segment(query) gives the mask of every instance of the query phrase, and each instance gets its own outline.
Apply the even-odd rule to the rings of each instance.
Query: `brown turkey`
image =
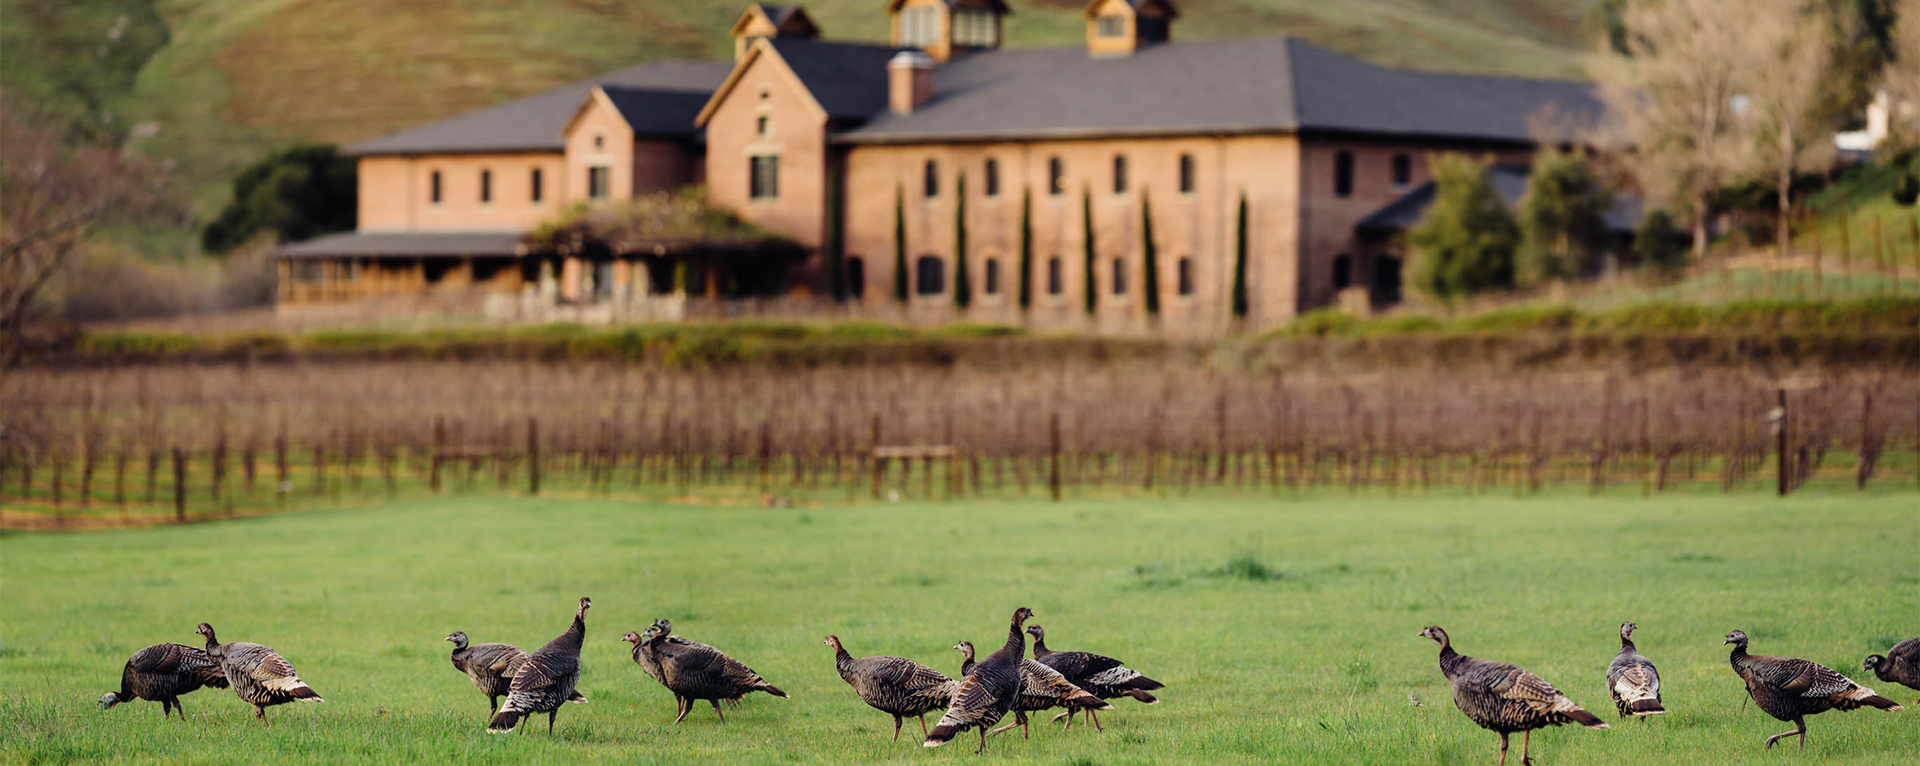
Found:
[[[489,697],[489,717],[499,709],[499,698],[510,693],[511,682],[518,665],[529,657],[526,652],[509,644],[499,643],[469,644],[468,636],[462,631],[457,631],[444,639],[456,645],[450,656],[454,667],[467,675],[480,692]],[[587,703],[587,699],[576,690],[567,701],[573,703]]]
[[[147,647],[133,654],[123,668],[121,687],[118,692],[107,692],[97,702],[102,711],[121,703],[140,699],[162,702],[164,718],[178,710],[184,720],[184,711],[178,698],[202,687],[227,688],[229,684],[219,663],[199,648],[173,643],[165,643]]]
[[[1603,730],[1610,726],[1572,702],[1545,680],[1511,664],[1464,656],[1455,652],[1445,631],[1437,626],[1428,626],[1419,635],[1440,643],[1439,662],[1441,671],[1451,684],[1455,704],[1464,714],[1481,727],[1498,733],[1500,737],[1499,763],[1503,765],[1508,751],[1510,732],[1524,732],[1522,764],[1530,764],[1530,732],[1535,729],[1572,723]]]
[[[1648,716],[1666,713],[1660,699],[1660,680],[1657,670],[1651,661],[1639,654],[1630,636],[1638,626],[1630,621],[1620,626],[1621,650],[1609,667],[1607,673],[1608,688],[1613,701],[1622,718],[1631,716],[1644,720]]]
[[[1804,747],[1806,736],[1804,717],[1833,709],[1848,711],[1865,705],[1891,711],[1903,710],[1902,706],[1859,685],[1830,668],[1802,659],[1750,655],[1747,650],[1749,638],[1742,630],[1733,630],[1722,643],[1734,645],[1729,657],[1732,668],[1743,680],[1756,706],[1779,720],[1795,722],[1796,729],[1766,738],[1765,748],[1770,748],[1783,737],[1799,735],[1799,746]]]
[[[718,703],[723,699],[734,704],[748,693],[762,691],[783,699],[789,695],[762,678],[752,669],[711,646],[670,634],[671,622],[665,618],[658,620],[641,635],[635,646],[635,660],[676,696],[676,725],[688,715],[697,701],[708,700],[723,725],[726,721]]]
[[[265,707],[292,702],[325,702],[318,694],[299,678],[293,666],[277,652],[261,644],[244,642],[219,643],[214,630],[208,623],[200,623],[195,631],[206,639],[206,655],[221,666],[229,686],[237,696],[256,707],[256,717],[265,722]]]
[[[582,597],[578,603],[575,618],[565,631],[519,663],[513,674],[506,700],[490,721],[487,728],[488,733],[507,733],[516,728],[524,716],[543,712],[549,714],[549,733],[552,734],[559,707],[577,697],[575,689],[580,671],[580,653],[584,640],[585,629],[584,618],[591,605],[590,598]]]
[[[980,745],[976,753],[984,752],[987,731],[1010,711],[1017,702],[1022,686],[1020,664],[1026,651],[1022,626],[1032,615],[1030,608],[1022,607],[1014,612],[1005,644],[965,674],[949,708],[923,742],[924,747],[939,747],[969,728],[978,728],[980,732]]]
[[[923,728],[923,737],[928,733],[924,715],[932,711],[946,708],[960,683],[927,666],[903,658],[887,656],[852,657],[836,635],[828,635],[824,643],[835,650],[836,668],[841,678],[853,688],[858,696],[869,706],[893,716],[895,723],[894,742],[898,740],[905,716],[918,716]]]
[[[1920,691],[1920,637],[1903,640],[1896,644],[1884,655],[1875,654],[1867,657],[1863,663],[1863,667],[1874,672],[1879,679],[1891,683],[1897,683]]]
[[[1027,632],[1034,637],[1034,656],[1036,660],[1060,672],[1071,682],[1104,700],[1128,696],[1148,705],[1158,704],[1158,699],[1149,691],[1161,689],[1164,685],[1125,666],[1118,659],[1085,652],[1054,652],[1045,645],[1045,635],[1042,626],[1034,625],[1027,628]],[[1074,715],[1080,708],[1070,705],[1065,712],[1055,716],[1054,720],[1066,717],[1066,726],[1070,728]],[[1093,709],[1087,709],[1088,717],[1098,731],[1102,729]]]
[[[1113,709],[1110,704],[1074,684],[1058,671],[1032,659],[1022,659],[1020,664],[1021,690],[1012,711],[1016,721],[992,730],[987,735],[996,735],[1017,726],[1023,729],[1023,739],[1030,736],[1027,713],[1041,711],[1057,707],[1065,707],[1069,712],[1082,709],[1090,711]],[[961,641],[953,647],[964,655],[961,670],[963,677],[975,666],[975,648],[971,642]]]

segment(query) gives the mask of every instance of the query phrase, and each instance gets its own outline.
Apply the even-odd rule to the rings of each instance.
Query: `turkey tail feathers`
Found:
[[[952,739],[959,731],[959,726],[943,722],[931,730],[923,743],[924,747],[931,748],[940,747]]]
[[[1611,728],[1608,724],[1592,714],[1582,709],[1576,708],[1564,711],[1564,715],[1574,722],[1590,728],[1603,730]]]
[[[1141,689],[1134,689],[1128,691],[1126,695],[1148,705],[1158,704],[1159,700],[1153,695]],[[1163,688],[1157,685],[1151,688]]]
[[[487,729],[488,733],[508,733],[514,730],[523,715],[521,711],[509,709],[503,709],[489,721]]]
[[[1654,699],[1645,699],[1632,702],[1627,705],[1627,713],[1634,715],[1658,715],[1666,713],[1660,702]]]

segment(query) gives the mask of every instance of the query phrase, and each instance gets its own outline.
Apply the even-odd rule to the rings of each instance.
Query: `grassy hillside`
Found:
[[[1639,497],[1350,497],[1343,491],[1278,500],[1207,497],[832,505],[797,509],[546,498],[449,498],[125,532],[0,535],[0,763],[395,763],[965,763],[1051,764],[1266,763],[1492,764],[1497,740],[1456,712],[1422,625],[1444,625],[1464,653],[1514,662],[1542,675],[1615,728],[1542,730],[1531,745],[1541,764],[1818,764],[1911,762],[1915,710],[1814,715],[1805,750],[1763,751],[1762,738],[1788,728],[1749,704],[1720,637],[1741,627],[1757,652],[1809,657],[1904,702],[1915,692],[1861,675],[1860,659],[1912,634],[1920,531],[1911,523],[1910,494],[1813,490],[1787,499],[1715,492]],[[1030,605],[1053,647],[1110,653],[1167,685],[1155,707],[1119,699],[1099,732],[1036,724],[1029,740],[1012,733],[992,739],[986,759],[973,757],[971,735],[930,753],[910,734],[893,744],[889,717],[864,706],[837,676],[822,637],[837,633],[855,655],[902,655],[954,673],[959,638],[990,648],[1004,637],[1008,612]],[[130,653],[155,641],[193,642],[198,621],[212,622],[223,640],[263,642],[284,654],[327,702],[272,708],[265,726],[229,690],[202,690],[184,698],[187,720],[165,720],[152,702],[95,710]],[[563,630],[578,596],[592,596],[579,688],[592,702],[562,709],[556,730],[501,737],[483,734],[485,701],[447,661],[449,631],[533,648]],[[670,693],[643,675],[618,637],[662,616],[678,633],[725,649],[789,693],[790,700],[752,694],[720,724],[705,704],[674,726]],[[1668,714],[1643,723],[1619,722],[1603,686],[1623,620],[1637,621],[1639,649],[1659,664]]]
[[[9,54],[3,70],[8,90],[64,109],[112,113],[119,128],[145,123],[137,147],[175,162],[181,190],[205,217],[225,195],[225,181],[237,167],[277,145],[296,140],[354,141],[516,97],[619,67],[654,60],[728,55],[727,29],[745,0],[122,0],[52,5],[28,0],[0,0]],[[1182,39],[1292,34],[1387,64],[1455,70],[1572,76],[1580,72],[1579,17],[1588,0],[1349,0],[1187,0],[1175,33]],[[1078,0],[1024,0],[1006,24],[1010,46],[1075,45],[1084,35]],[[816,0],[804,3],[830,38],[883,41],[887,30],[882,0]],[[95,44],[112,36],[116,47]]]

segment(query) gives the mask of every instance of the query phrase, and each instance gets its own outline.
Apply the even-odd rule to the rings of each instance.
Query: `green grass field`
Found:
[[[1917,693],[1861,676],[1859,660],[1920,629],[1920,526],[1911,489],[1891,487],[1865,495],[1811,489],[1784,501],[1762,494],[1673,493],[1651,500],[1564,493],[1535,498],[1346,496],[915,503],[769,509],[544,498],[436,499],[123,532],[0,535],[0,762],[680,762],[983,762],[959,742],[928,753],[916,741],[888,742],[890,718],[863,705],[836,675],[823,636],[836,632],[855,654],[896,654],[956,671],[955,640],[997,645],[1014,606],[1033,606],[1054,647],[1111,653],[1168,685],[1158,707],[1120,701],[1104,732],[1038,728],[1030,741],[1003,735],[989,744],[991,763],[1492,763],[1496,740],[1455,711],[1421,626],[1444,625],[1464,653],[1515,662],[1546,677],[1592,711],[1616,722],[1601,681],[1622,620],[1638,621],[1640,649],[1662,667],[1669,716],[1604,732],[1560,727],[1535,737],[1540,764],[1913,763],[1920,708],[1817,715],[1804,753],[1762,752],[1762,738],[1788,728],[1749,705],[1719,639],[1736,626],[1752,634],[1754,652],[1813,658],[1909,704]],[[288,657],[327,703],[271,708],[267,727],[227,690],[202,690],[184,699],[190,720],[164,720],[153,702],[97,710],[129,653],[152,642],[192,642],[198,621],[213,622],[223,639],[265,642]],[[446,660],[450,630],[533,648],[564,629],[578,595],[594,597],[581,688],[594,702],[562,710],[557,734],[485,735],[484,700]],[[787,701],[754,694],[720,726],[705,708],[673,727],[671,696],[632,665],[618,636],[664,615],[680,633],[724,648],[793,695]]]

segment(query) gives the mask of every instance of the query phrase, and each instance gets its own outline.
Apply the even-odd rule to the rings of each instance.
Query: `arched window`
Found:
[[[1334,290],[1344,290],[1352,285],[1352,258],[1344,253],[1334,259],[1332,272]]]
[[[938,195],[939,181],[937,163],[933,160],[927,160],[924,167],[924,196],[931,198]]]
[[[1179,158],[1179,192],[1184,193],[1192,193],[1195,189],[1195,162],[1192,154],[1181,154]]]
[[[859,256],[848,256],[845,261],[846,292],[848,297],[853,300],[860,300],[864,297],[865,279],[864,260]]]
[[[984,263],[984,293],[990,295],[997,295],[1000,291],[1000,280],[999,261],[994,258],[987,258]]]
[[[1353,191],[1354,169],[1354,155],[1349,151],[1340,151],[1335,155],[1334,172],[1334,190],[1336,197],[1350,197]]]
[[[932,296],[944,294],[946,278],[942,259],[936,256],[927,255],[916,259],[916,294],[923,296]]]
[[[1182,296],[1189,296],[1193,294],[1194,288],[1194,283],[1192,269],[1192,258],[1182,257],[1177,261],[1177,286],[1178,294]]]
[[[1127,158],[1123,155],[1116,155],[1113,159],[1113,191],[1117,194],[1124,193],[1128,187],[1128,167]]]
[[[1049,195],[1060,195],[1065,193],[1064,161],[1058,157],[1053,157],[1048,160],[1049,177],[1048,183]]]
[[[1394,155],[1391,162],[1391,181],[1396,189],[1403,188],[1411,183],[1412,172],[1410,156],[1404,153]]]
[[[1047,267],[1047,288],[1048,294],[1057,296],[1062,294],[1064,290],[1064,280],[1062,270],[1062,260],[1058,257],[1053,257],[1048,260]]]
[[[989,158],[984,162],[984,195],[988,197],[997,197],[1000,192],[1000,186],[997,160]]]
[[[1126,263],[1124,258],[1115,258],[1112,262],[1112,273],[1111,278],[1113,295],[1125,295],[1127,290],[1126,269]]]

